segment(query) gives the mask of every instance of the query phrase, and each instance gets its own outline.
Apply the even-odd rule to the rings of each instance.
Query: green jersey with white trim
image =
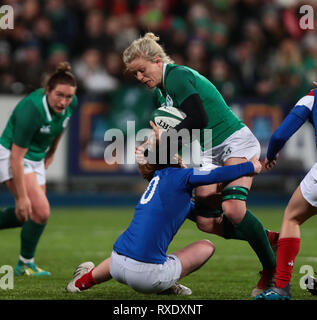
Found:
[[[0,138],[0,144],[6,148],[11,150],[12,143],[13,143],[22,148],[27,148],[28,150],[25,156],[27,159],[35,161],[41,161],[45,156],[46,152],[50,147],[55,139],[67,126],[69,120],[74,110],[78,103],[76,95],[68,107],[60,114],[56,113],[49,107],[44,89],[41,88],[34,91],[19,102],[12,113]]]
[[[155,89],[155,97],[156,103],[159,107],[172,106],[178,109],[183,101],[194,93],[199,95],[208,118],[208,124],[204,129],[211,129],[212,133],[204,134],[204,130],[201,130],[200,141],[202,151],[218,145],[235,132],[245,126],[243,122],[232,112],[215,86],[206,78],[194,70],[188,67],[172,64],[163,64],[163,75],[161,85]]]

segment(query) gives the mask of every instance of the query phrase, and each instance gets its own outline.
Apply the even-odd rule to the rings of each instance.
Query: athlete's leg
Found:
[[[26,175],[25,176],[25,182],[28,196],[31,202],[32,206],[32,212],[27,222],[23,225],[21,233],[21,254],[24,258],[28,259],[32,259],[34,256],[36,247],[43,232],[50,214],[50,208],[48,200],[45,193],[45,185],[41,186],[37,183],[36,173],[31,173]]]
[[[243,177],[226,185],[226,194],[222,203],[222,209],[220,203],[215,202],[214,196],[219,189],[217,190],[216,186],[203,186],[196,189],[196,203],[203,203],[201,211],[196,218],[197,225],[200,230],[210,233],[216,234],[227,239],[247,240],[255,252],[258,256],[263,268],[261,274],[261,278],[256,287],[252,292],[253,296],[261,292],[268,286],[272,279],[275,265],[275,257],[271,245],[276,245],[278,234],[264,229],[261,223],[246,207],[246,203],[247,195],[252,183],[252,177]],[[225,165],[237,164],[247,161],[245,158],[231,158],[225,162]],[[214,212],[220,209],[224,213],[213,219],[213,212],[209,215],[208,203]],[[202,213],[205,209],[207,214]]]
[[[96,267],[90,262],[85,262],[76,268],[72,281],[71,280],[65,289],[70,292],[78,292],[90,288],[96,284],[110,280],[112,277],[110,273],[110,262],[111,258],[107,258]],[[198,269],[213,255],[215,248],[213,244],[208,240],[199,240],[172,254],[177,256],[181,263],[182,269],[180,277],[181,278]],[[187,287],[183,287],[183,290],[190,291]]]
[[[222,207],[228,218],[232,223],[237,224],[241,223],[245,216],[246,212],[246,201],[243,201],[235,199],[229,199],[222,202]],[[250,190],[252,183],[253,178],[244,176],[233,181],[227,184],[225,188],[233,186],[237,186],[246,188],[246,189]],[[229,158],[223,165],[233,165],[245,162],[248,160],[244,158]]]
[[[25,182],[27,193],[32,205],[32,211],[27,221],[22,225],[21,236],[21,243],[20,258],[16,270],[17,275],[25,273],[25,266],[31,266],[32,270],[28,270],[31,274],[44,275],[50,274],[40,269],[34,265],[34,257],[36,248],[48,220],[50,212],[50,207],[45,192],[45,185],[40,186],[37,180],[36,174],[33,172],[24,175]],[[12,178],[5,183],[15,198],[17,197],[16,190]]]
[[[197,188],[196,193],[194,210],[192,210],[188,218],[196,223],[199,229],[204,232],[214,234],[228,239],[247,240],[244,235],[240,232],[225,214],[223,214],[222,205],[222,184],[214,185],[202,186]],[[278,234],[269,230],[265,230],[268,236],[271,244],[275,244],[277,240]]]
[[[195,189],[195,205],[194,210],[192,214],[197,225],[198,229],[204,232],[215,234],[221,236],[223,235],[223,230],[222,226],[220,222],[222,210],[221,206],[222,200],[222,195],[218,192],[218,186],[214,184],[215,185],[200,186]]]
[[[280,234],[280,238],[300,238],[300,225],[305,222],[309,218],[317,213],[317,208],[308,203],[304,198],[302,194],[300,185],[295,191],[290,200],[285,210],[282,224]]]
[[[13,228],[20,227],[22,226],[23,222],[21,222],[18,218],[15,213],[15,207],[7,207],[5,208],[0,210],[0,230],[3,229]]]
[[[196,222],[197,226],[200,230],[204,232],[214,234],[223,237],[227,239],[231,239],[246,240],[242,234],[237,230],[231,222],[226,216],[223,212],[222,207],[222,184],[214,185],[204,186],[197,188],[195,202],[195,206],[188,218]]]
[[[281,228],[280,237],[278,241],[278,246],[276,264],[276,278],[275,285],[255,297],[256,300],[289,300],[291,297],[291,287],[290,285],[293,268],[295,260],[300,248],[300,225],[303,223],[313,215],[317,213],[317,208],[308,203],[303,196],[300,185],[292,196],[285,210]]]
[[[112,278],[110,272],[110,258],[108,258],[103,261],[96,267],[93,269],[92,274],[94,280],[98,283],[104,282],[109,280]]]
[[[112,279],[110,272],[110,257],[102,261],[96,268],[92,262],[85,262],[79,265],[76,269],[74,273],[73,278],[68,284],[66,288],[67,292],[79,292],[90,288],[95,285]]]
[[[37,181],[36,174],[31,172],[31,174],[25,175],[25,179],[28,196],[32,204],[32,212],[30,218],[36,223],[41,224],[45,224],[49,218],[50,214],[50,206],[48,200],[46,196],[46,185],[40,185]]]
[[[199,240],[172,254],[177,256],[181,262],[182,267],[182,271],[180,277],[181,278],[200,268],[213,254],[215,250],[214,244],[207,240]]]
[[[221,217],[222,211],[221,205],[222,203],[222,196],[220,191],[219,193],[219,185],[215,184],[212,185],[200,186],[195,189],[195,206],[192,215],[195,216],[191,219],[196,222],[198,229],[205,232],[215,234],[221,236],[223,235],[223,229],[218,217]]]
[[[10,207],[0,210],[0,229],[2,229],[13,228],[22,226],[24,222],[19,219],[15,212],[15,207]],[[16,199],[17,195],[17,193],[13,183],[12,179],[5,181],[5,183],[7,187],[15,199]]]
[[[267,233],[262,224],[246,207],[246,201],[235,199],[230,199],[230,197],[226,196],[226,200],[223,201],[222,208],[227,217],[247,240],[259,258],[264,269],[275,269],[275,257],[268,239]],[[252,184],[252,177],[242,177],[229,183],[225,188],[236,186],[241,187],[246,189],[241,189],[242,193],[241,196],[244,197],[243,193],[245,190],[249,190]],[[225,163],[225,165],[232,165],[248,161],[244,158],[229,158]]]
[[[300,248],[300,225],[312,216],[317,213],[317,208],[308,203],[303,197],[300,186],[299,186],[292,196],[285,210],[278,243],[276,274],[276,288],[284,288],[291,280],[291,278],[294,262]]]
[[[208,217],[197,216],[196,218],[197,220],[197,226],[199,229],[200,230],[207,233],[214,234],[223,237],[224,235],[223,225],[222,223],[223,219],[223,215],[220,215],[220,216],[216,218]]]
[[[107,258],[98,265],[95,268],[92,262],[87,262],[80,265],[75,271],[72,281],[67,286],[66,290],[70,292],[78,292],[90,288],[96,284],[110,280],[112,277],[110,273],[110,262],[111,258]],[[215,250],[214,245],[208,240],[199,240],[174,253],[180,260],[182,267],[182,271],[180,277],[181,278],[198,269],[211,257]]]

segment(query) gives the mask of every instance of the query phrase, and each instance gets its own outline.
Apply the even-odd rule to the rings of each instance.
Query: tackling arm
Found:
[[[203,185],[208,185],[216,183],[231,181],[235,180],[241,176],[250,175],[260,172],[261,168],[256,168],[251,161],[240,164],[227,166],[217,168],[209,172],[195,172],[193,168],[193,174],[190,175],[188,181],[189,185],[193,188]]]
[[[267,157],[268,161],[272,161],[276,159],[278,153],[283,147],[290,137],[302,126],[309,116],[311,112],[307,107],[303,106],[295,106],[294,108],[284,120],[278,129],[275,131],[270,140],[267,153]]]

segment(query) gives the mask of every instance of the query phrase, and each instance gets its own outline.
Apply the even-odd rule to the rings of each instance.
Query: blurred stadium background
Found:
[[[148,120],[154,107],[150,92],[141,86],[125,72],[121,59],[122,51],[136,38],[148,31],[158,34],[166,50],[178,64],[184,64],[197,70],[213,82],[233,110],[253,131],[261,143],[264,157],[271,134],[299,98],[304,95],[313,87],[312,81],[317,80],[317,30],[302,30],[299,26],[300,15],[299,10],[302,5],[309,4],[317,11],[317,1],[275,0],[206,0],[202,1],[186,0],[106,0],[8,0],[0,3],[11,5],[14,10],[14,29],[0,30],[0,129],[1,133],[12,110],[21,97],[41,86],[42,74],[53,70],[60,61],[69,60],[79,83],[78,93],[79,106],[60,145],[54,162],[48,171],[48,196],[52,206],[134,205],[144,185],[133,165],[107,165],[104,160],[105,141],[104,134],[108,128],[117,128],[126,131],[126,120],[136,120],[136,130],[149,127]],[[256,177],[249,202],[257,204],[284,204],[300,180],[315,161],[315,136],[309,125],[305,125],[287,145],[275,170]],[[12,198],[2,185],[0,191],[0,207],[12,203]]]
[[[116,299],[148,299],[113,281],[80,297],[69,296],[63,290],[76,265],[87,259],[98,262],[111,253],[113,242],[128,224],[135,205],[145,185],[134,165],[107,165],[104,160],[104,152],[107,145],[103,138],[106,130],[116,127],[126,133],[127,121],[135,121],[136,130],[149,127],[148,120],[154,108],[150,91],[141,86],[125,71],[121,58],[123,50],[136,38],[148,31],[158,34],[166,50],[178,64],[185,64],[197,70],[211,80],[222,94],[232,109],[251,129],[260,141],[264,158],[270,136],[299,98],[313,88],[312,81],[317,80],[317,2],[313,0],[124,0],[0,0],[0,7],[5,4],[12,6],[14,11],[14,29],[0,29],[0,133],[17,102],[28,93],[41,86],[44,74],[53,70],[60,61],[69,60],[79,83],[78,91],[79,105],[61,142],[53,163],[47,173],[47,190],[52,209],[52,216],[38,249],[39,263],[53,273],[49,280],[15,279],[16,290],[0,290],[0,299]],[[310,124],[306,124],[284,148],[277,166],[273,171],[256,176],[248,201],[249,205],[268,228],[279,230],[283,210],[292,192],[316,159],[315,136]],[[216,242],[218,253],[206,267],[186,279],[185,284],[193,289],[193,299],[249,299],[249,293],[257,280],[258,261],[245,242],[231,241],[205,235]],[[299,287],[302,264],[316,264],[315,249],[316,222],[304,224],[301,254],[297,259],[294,274],[294,298],[307,299],[313,298]],[[15,265],[19,247],[19,230],[2,230],[3,244],[0,263]],[[170,250],[175,250],[203,236],[192,222],[186,221],[182,230],[171,244]],[[299,26],[301,6],[309,4],[315,10],[314,30],[302,30]],[[0,184],[0,208],[13,203],[12,195]]]

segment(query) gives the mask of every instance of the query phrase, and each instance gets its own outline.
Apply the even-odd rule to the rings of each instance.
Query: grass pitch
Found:
[[[261,269],[260,264],[247,242],[235,240],[225,240],[219,237],[204,233],[198,230],[193,222],[187,220],[170,245],[169,254],[196,240],[207,238],[216,245],[216,251],[213,257],[198,271],[181,280],[183,284],[190,287],[194,293],[188,297],[176,297],[138,294],[127,286],[120,284],[113,280],[94,287],[79,294],[65,293],[65,286],[71,278],[75,267],[85,261],[92,261],[97,264],[110,255],[113,243],[116,239],[128,225],[132,217],[135,208],[130,208],[53,208],[50,219],[37,249],[36,262],[39,266],[53,274],[49,277],[41,277],[35,278],[23,276],[14,278],[14,289],[0,290],[0,300],[27,300],[31,299],[56,300],[165,300],[251,300],[250,293],[259,278],[258,273]],[[302,226],[302,236],[301,249],[295,263],[292,281],[293,300],[302,300],[317,299],[300,288],[300,279],[308,272],[303,269],[309,266],[317,271],[316,239],[317,220],[314,216]],[[7,265],[15,266],[19,253],[20,229],[0,230],[0,266]],[[263,223],[266,228],[279,231],[282,219],[283,208],[268,208],[250,208]]]

